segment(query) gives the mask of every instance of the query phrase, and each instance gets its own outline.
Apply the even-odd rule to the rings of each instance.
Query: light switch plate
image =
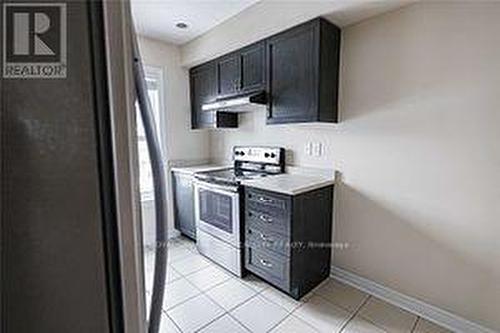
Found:
[[[313,144],[312,142],[308,142],[307,144],[306,142],[305,150],[307,155],[311,156],[313,153]]]
[[[317,157],[323,156],[322,155],[322,146],[323,146],[321,142],[315,142],[313,145],[313,155]]]

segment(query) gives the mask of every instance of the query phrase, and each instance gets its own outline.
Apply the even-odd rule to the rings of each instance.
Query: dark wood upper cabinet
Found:
[[[217,84],[218,88],[217,95],[221,97],[226,96],[234,95],[239,93],[240,67],[240,61],[239,54],[231,54],[216,61],[217,71]]]
[[[220,98],[226,98],[240,96],[263,90],[267,92],[269,102],[267,120],[267,124],[277,124],[307,122],[338,122],[338,81],[340,50],[340,29],[333,24],[321,18],[317,18],[273,36],[194,68],[190,70],[192,121],[192,128],[223,127],[237,127],[237,114],[214,112],[204,112],[200,109],[204,103]]]
[[[206,63],[190,70],[190,90],[192,114],[191,115],[192,128],[197,128],[210,127],[213,122],[213,113],[202,112],[202,104],[213,100],[216,96],[216,75],[214,63]]]
[[[250,93],[254,91],[262,90],[266,90],[266,77],[265,54],[265,42],[259,42],[243,49],[240,52],[240,61],[241,65],[240,78],[240,92],[244,94]]]
[[[202,111],[202,104],[215,100],[217,96],[217,87],[216,62],[209,62],[196,67],[190,70],[190,87],[191,109],[191,121],[193,129],[221,127],[237,127],[237,115],[212,111]]]
[[[216,60],[217,74],[217,91],[218,97],[225,97],[248,94],[254,91],[265,89],[265,79],[266,75],[265,68],[265,42],[259,42],[220,58]]]
[[[338,96],[338,77],[340,46],[340,29],[322,18],[318,18],[293,28],[269,38],[266,45],[267,53],[268,82],[267,87],[270,100],[268,107],[267,124],[275,124],[305,122],[337,122],[338,116],[337,100]]]

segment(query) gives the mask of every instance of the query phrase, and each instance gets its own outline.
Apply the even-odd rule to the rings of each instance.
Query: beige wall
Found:
[[[335,252],[334,264],[350,271],[494,329],[500,329],[500,148],[500,3],[423,2],[348,27],[343,30],[341,109],[342,120],[338,125],[308,126],[266,126],[263,112],[241,116],[241,127],[236,130],[212,131],[211,136],[212,156],[219,159],[226,159],[230,147],[236,144],[274,144],[286,146],[292,152],[288,162],[300,165],[337,168],[342,174],[342,184],[338,186],[336,241],[351,243],[349,249]],[[227,31],[210,31],[210,53],[216,44],[224,53]],[[324,156],[312,158],[306,154],[304,144],[309,141],[320,142],[324,145]],[[203,55],[202,41],[183,48]],[[239,30],[235,22],[223,29]],[[251,28],[237,35],[252,35]],[[256,22],[266,17],[252,17]]]
[[[189,88],[188,71],[181,66],[180,50],[177,46],[170,44],[143,37],[139,37],[139,43],[140,49],[144,64],[162,68],[163,72],[163,79],[165,87],[164,100],[164,113],[168,116],[164,119],[166,122],[165,140],[167,145],[167,160],[200,160],[209,158],[209,152],[208,133],[205,131],[192,131],[190,119]]]
[[[192,66],[214,58],[241,47],[252,43],[303,22],[328,13],[330,18],[334,19],[341,26],[393,9],[418,0],[355,1],[351,0],[345,1],[328,1],[267,0],[261,0],[254,5],[225,21],[213,29],[185,45],[181,49],[183,66]]]

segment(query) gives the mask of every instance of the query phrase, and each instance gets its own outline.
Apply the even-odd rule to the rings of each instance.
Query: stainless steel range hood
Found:
[[[258,110],[265,106],[267,102],[267,95],[265,91],[261,91],[248,95],[229,98],[218,99],[214,102],[208,103],[202,105],[202,111],[215,111],[234,112],[232,113],[241,112],[248,112]]]

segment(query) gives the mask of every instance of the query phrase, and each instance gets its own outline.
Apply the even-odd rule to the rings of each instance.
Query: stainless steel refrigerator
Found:
[[[151,313],[146,313],[144,284],[134,104],[143,87],[139,60],[134,47],[129,5],[126,1],[90,1],[44,1],[41,5],[60,4],[60,11],[53,19],[50,7],[44,13],[40,6],[13,17],[3,2],[2,26],[3,30],[2,65],[32,53],[49,57],[64,51],[64,77],[32,77],[18,78],[6,77],[6,66],[0,83],[1,95],[1,258],[1,333],[45,333],[156,332],[159,325],[164,284],[166,252],[166,238],[164,205],[166,192],[160,185],[155,188],[157,207],[157,237],[155,279]],[[138,98],[146,128],[156,183],[160,184],[164,176],[161,156],[151,120],[146,99]],[[4,25],[16,22],[15,30],[26,24],[26,29],[15,32],[14,36],[22,39],[15,52],[21,57],[11,57],[9,30]],[[57,25],[56,37],[50,37],[48,22]],[[25,4],[18,2],[14,11],[34,5],[31,1]],[[54,41],[64,43],[52,53]]]

